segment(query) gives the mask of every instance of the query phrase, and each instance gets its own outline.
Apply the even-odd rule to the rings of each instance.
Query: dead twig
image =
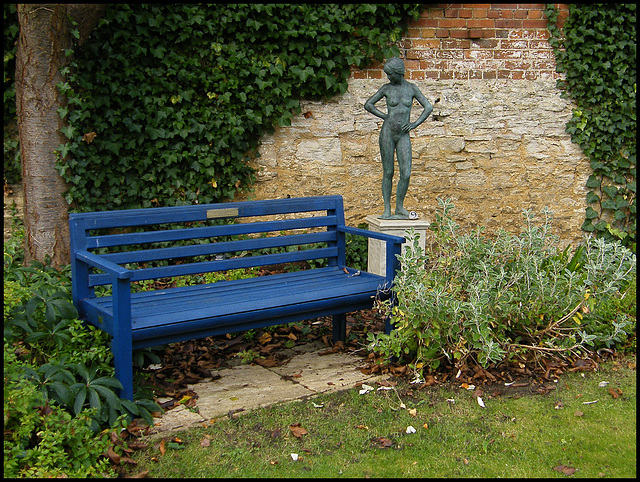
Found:
[[[574,350],[581,348],[581,344],[575,344],[574,346],[566,348],[560,347],[555,348],[529,345],[521,344],[509,344],[508,347],[520,348],[524,348],[536,351],[542,351],[552,353],[560,353],[568,351],[575,355]]]
[[[540,336],[544,335],[544,334],[554,330],[557,326],[563,323],[569,319],[577,313],[580,308],[585,304],[583,299],[575,308],[558,320],[550,325],[539,333]]]

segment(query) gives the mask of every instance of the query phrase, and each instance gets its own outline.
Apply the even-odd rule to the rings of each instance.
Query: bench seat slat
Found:
[[[164,248],[160,248],[102,254],[103,258],[118,264],[143,262],[199,256],[220,254],[271,248],[327,242],[335,242],[337,238],[336,233],[330,232],[321,232],[264,238],[229,241]]]
[[[221,281],[214,283],[137,293],[132,295],[132,302],[144,317],[160,316],[166,313],[182,312],[189,311],[189,316],[193,316],[195,308],[203,303],[220,303],[226,305],[237,302],[249,304],[253,298],[267,297],[278,301],[285,295],[290,295],[294,301],[296,296],[303,298],[309,293],[314,294],[328,288],[335,288],[337,283],[344,283],[347,277],[350,290],[371,289],[373,275],[366,273],[356,276],[348,275],[338,268],[334,267],[299,272],[297,276],[288,276],[296,273],[286,273],[229,281]],[[105,310],[110,310],[112,305],[111,297],[100,298],[99,305]],[[381,277],[376,277],[375,282],[382,281]],[[252,293],[249,298],[245,293]]]
[[[305,218],[271,221],[202,227],[171,229],[135,233],[115,234],[87,237],[87,245],[89,249],[163,242],[208,238],[223,236],[234,236],[282,231],[298,229],[306,229],[337,225],[336,215],[331,216],[320,216]]]
[[[199,299],[203,295],[210,294],[212,286],[215,285],[216,293],[222,296],[235,293],[239,289],[247,289],[264,291],[268,290],[272,295],[282,287],[282,279],[284,278],[288,284],[296,284],[300,278],[309,278],[309,273],[305,271],[296,271],[274,275],[261,276],[259,279],[255,278],[228,281],[224,280],[213,283],[140,292],[132,294],[138,307],[145,312],[150,305],[155,305],[156,310],[162,311],[164,305],[159,305],[157,301],[159,296],[164,296],[168,293],[173,301],[178,303],[182,300]],[[111,296],[106,296],[93,299],[80,301],[91,319],[97,320],[98,316],[104,317],[104,323],[100,324],[101,329],[112,334],[110,323],[113,317]],[[328,278],[336,281],[335,267],[314,269],[315,278],[319,283]],[[350,274],[356,273],[354,269],[349,269]]]
[[[136,293],[135,296],[140,304],[145,303],[148,299],[153,305],[158,296],[164,296],[169,291],[174,299],[187,298],[194,296],[199,296],[203,293],[210,293],[214,288],[216,293],[223,295],[236,292],[240,289],[248,289],[273,290],[286,284],[297,284],[300,280],[308,279],[312,274],[308,271],[293,271],[295,272],[282,273],[257,277],[234,280],[223,280],[213,283],[201,284],[189,286],[163,289]],[[336,278],[335,267],[328,267],[313,270],[314,279],[318,283],[328,280],[335,282]]]
[[[285,315],[306,310],[305,304],[318,302],[337,307],[356,302],[368,302],[372,306],[374,297],[383,286],[384,277],[362,272],[359,276],[350,276],[338,267],[320,269],[217,283],[142,293],[132,294],[132,325],[134,341],[171,331],[188,332],[207,326],[225,324],[237,314],[248,318],[254,312],[259,318],[271,309],[275,317],[279,313]],[[86,301],[98,311],[109,316],[112,312],[112,301],[110,296]]]

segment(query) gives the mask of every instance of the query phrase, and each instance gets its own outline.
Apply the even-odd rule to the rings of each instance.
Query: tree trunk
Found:
[[[57,266],[69,263],[68,205],[63,196],[67,187],[56,169],[56,149],[67,140],[60,130],[65,124],[57,112],[58,108],[66,104],[66,98],[56,89],[56,84],[62,80],[60,70],[66,61],[65,52],[71,45],[71,34],[65,5],[29,4],[17,4],[20,31],[16,59],[16,103],[22,163],[22,180],[24,196],[24,219],[26,235],[25,246],[25,262],[36,260],[43,262],[47,256],[51,258],[52,265]]]
[[[76,23],[79,33],[78,45],[82,44],[89,36],[106,10],[106,4],[17,4],[17,10],[20,29],[16,59],[16,103],[22,163],[22,180],[24,196],[24,219],[26,235],[25,250],[25,262],[36,260],[43,262],[50,256],[53,265],[57,266],[69,263],[68,205],[63,197],[66,186],[56,168],[58,146],[68,141],[60,130],[67,123],[58,115],[58,109],[67,105],[66,97],[58,92],[56,84],[63,80],[60,71],[68,59],[64,51],[72,46],[72,36],[68,19],[69,15]]]

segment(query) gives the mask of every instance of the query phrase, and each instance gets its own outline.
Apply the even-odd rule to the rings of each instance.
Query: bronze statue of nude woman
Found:
[[[379,137],[379,145],[383,167],[382,190],[384,205],[384,211],[380,219],[409,219],[409,213],[403,206],[409,183],[412,160],[412,152],[409,132],[424,122],[433,110],[432,106],[416,85],[404,80],[405,67],[403,61],[399,58],[395,57],[390,59],[385,63],[384,70],[390,82],[384,85],[366,101],[363,108],[384,120]],[[394,153],[397,157],[399,170],[399,179],[396,192],[396,206],[395,213],[391,215],[391,193],[394,170]],[[421,114],[415,122],[410,122],[410,113],[415,98],[424,108]],[[382,97],[386,98],[387,114],[380,111],[375,105]]]

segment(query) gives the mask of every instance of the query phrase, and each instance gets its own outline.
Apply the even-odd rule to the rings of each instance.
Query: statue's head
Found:
[[[387,61],[384,66],[384,72],[388,74],[393,73],[400,74],[398,75],[404,76],[405,70],[404,62],[400,58],[396,57],[393,57]]]

